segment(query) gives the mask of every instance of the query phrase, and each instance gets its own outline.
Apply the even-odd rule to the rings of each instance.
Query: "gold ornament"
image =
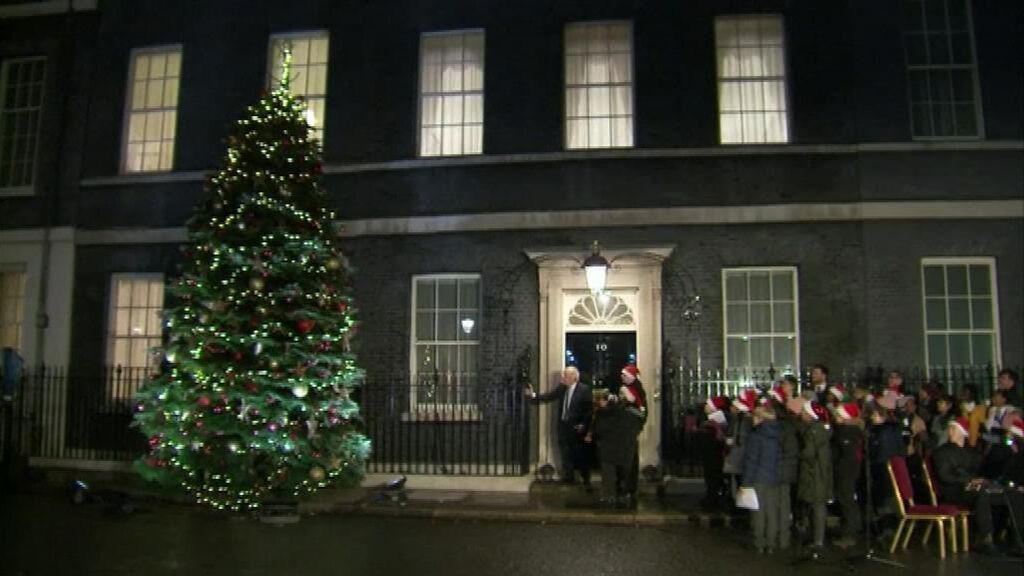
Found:
[[[252,289],[256,291],[261,291],[265,287],[265,283],[262,278],[255,277],[250,280],[249,284]]]
[[[326,263],[327,268],[330,270],[336,270],[341,267],[341,263],[339,259],[335,258],[330,258]]]
[[[304,398],[308,394],[309,390],[308,385],[300,383],[293,386],[292,391],[294,396],[298,398]]]
[[[322,467],[318,466],[314,466],[310,469],[309,474],[310,478],[315,482],[320,482],[324,480],[326,476],[326,472]]]

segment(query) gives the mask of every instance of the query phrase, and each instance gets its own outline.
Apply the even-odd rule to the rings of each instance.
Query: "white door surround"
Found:
[[[627,295],[633,313],[632,324],[628,329],[636,331],[637,362],[648,397],[648,421],[639,439],[640,467],[659,464],[660,431],[661,363],[662,340],[661,329],[661,281],[662,263],[673,253],[673,245],[627,247],[602,247],[602,255],[611,263],[606,290],[613,295]],[[568,302],[574,302],[587,291],[585,275],[580,265],[590,252],[573,248],[526,249],[525,254],[538,266],[539,317],[539,391],[548,391],[558,384],[564,361],[566,332],[579,330],[570,327]],[[557,442],[550,425],[550,405],[541,405],[539,412],[539,439],[538,464],[557,464]],[[620,330],[626,327],[609,325],[603,328],[609,331]]]

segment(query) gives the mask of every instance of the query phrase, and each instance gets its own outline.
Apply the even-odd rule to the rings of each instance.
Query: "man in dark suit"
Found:
[[[590,469],[584,439],[589,430],[593,412],[593,401],[591,389],[579,381],[579,372],[574,366],[568,366],[563,370],[560,385],[545,393],[537,394],[528,386],[525,394],[534,403],[547,403],[557,401],[557,415],[558,419],[557,432],[561,461],[561,478],[564,483],[573,484],[575,480],[575,472],[579,473],[584,485],[590,485]]]
[[[947,429],[948,441],[934,451],[932,457],[943,504],[948,503],[967,506],[972,510],[977,527],[975,534],[980,542],[972,546],[983,552],[990,552],[994,549],[993,538],[993,526],[991,497],[987,488],[987,483],[978,474],[981,457],[978,452],[964,447],[968,432],[969,423],[967,418],[961,417],[950,421]]]

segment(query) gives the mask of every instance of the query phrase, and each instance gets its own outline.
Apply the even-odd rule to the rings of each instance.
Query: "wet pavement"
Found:
[[[523,510],[521,495],[473,495],[457,493],[410,494],[405,506],[382,500],[354,500],[350,508],[304,514],[298,523],[281,526],[269,525],[249,516],[219,514],[191,506],[150,499],[131,500],[133,511],[126,513],[112,500],[75,505],[56,489],[0,495],[0,575],[20,576],[60,574],[133,575],[193,574],[228,575],[408,574],[425,575],[584,575],[745,574],[791,576],[795,569],[804,574],[836,574],[867,571],[905,575],[1020,576],[1024,567],[1018,559],[959,553],[941,562],[934,551],[913,543],[910,551],[894,556],[908,566],[901,570],[870,562],[850,564],[833,548],[824,561],[800,563],[798,550],[760,557],[749,550],[745,527],[685,521],[660,525],[622,525],[570,517],[579,505],[586,508],[590,495],[573,488],[545,487],[541,494],[524,495],[528,502],[539,500],[561,514],[562,522],[488,519],[485,515],[439,518],[416,513],[428,510],[500,511],[503,498],[506,510]],[[618,519],[616,511],[589,510],[588,514],[602,514]]]

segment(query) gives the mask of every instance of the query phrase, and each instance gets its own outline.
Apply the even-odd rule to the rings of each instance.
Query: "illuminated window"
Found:
[[[0,348],[10,347],[21,351],[22,345],[23,319],[25,300],[25,290],[26,276],[24,272],[16,271],[0,271]]]
[[[162,275],[114,274],[111,283],[111,307],[108,331],[108,356],[111,366],[134,369],[155,370],[159,364],[159,357],[153,350],[161,345],[163,326],[161,317],[164,301],[164,281]]]
[[[413,350],[414,398],[418,404],[470,404],[476,401],[476,388],[479,366],[479,350],[481,286],[479,275],[461,275],[445,274],[413,277]]]
[[[127,102],[127,125],[126,140],[123,158],[123,171],[131,172],[170,171],[173,166],[182,51],[180,47],[163,47],[134,50],[131,60]]]
[[[728,371],[739,374],[768,371],[772,367],[780,373],[795,373],[799,371],[799,346],[797,272],[794,267],[768,267],[764,268],[732,268],[723,270],[725,361]]]
[[[724,144],[771,143],[783,143],[789,141],[787,115],[784,52],[783,18],[777,15],[743,16],[719,16],[715,22],[720,132],[720,142]]]
[[[565,27],[565,145],[567,149],[633,147],[633,109],[632,26],[630,22],[571,23]]]
[[[420,88],[420,156],[470,155],[482,153],[484,83],[484,31],[460,31],[424,34],[421,39]]]

